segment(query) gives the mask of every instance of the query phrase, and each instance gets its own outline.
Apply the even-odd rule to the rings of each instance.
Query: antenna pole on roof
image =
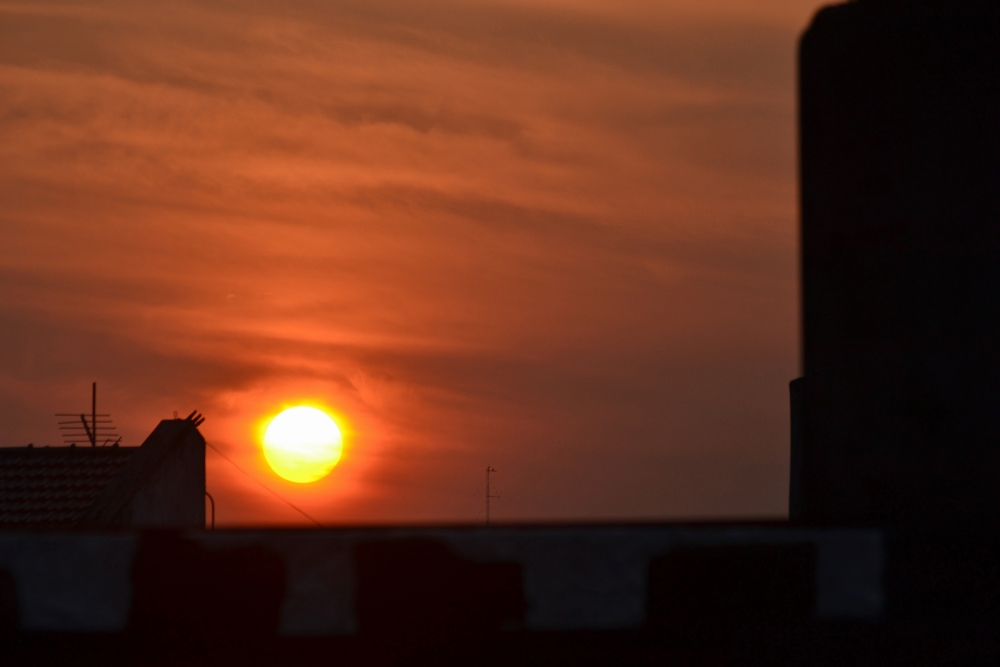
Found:
[[[106,446],[110,443],[114,446],[120,443],[121,439],[118,435],[109,414],[96,413],[96,382],[92,382],[92,391],[91,412],[89,416],[84,412],[76,413],[57,413],[56,418],[71,418],[67,420],[58,420],[58,426],[66,443],[75,444],[79,438],[86,437],[92,447],[96,447],[98,438],[104,438],[102,446]]]
[[[490,474],[497,471],[488,465],[486,469],[486,523],[490,524],[490,499],[501,497],[497,494],[491,494],[490,489]]]

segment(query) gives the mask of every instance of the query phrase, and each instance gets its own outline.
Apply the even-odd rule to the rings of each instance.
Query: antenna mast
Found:
[[[92,398],[90,416],[83,413],[57,413],[56,418],[70,418],[58,422],[64,441],[71,443],[75,446],[75,442],[84,438],[90,443],[91,447],[98,447],[98,438],[104,438],[100,446],[106,446],[109,442],[113,442],[113,446],[117,446],[121,440],[116,431],[109,414],[96,413],[96,382],[92,382]]]
[[[488,465],[486,469],[486,494],[485,498],[486,506],[486,523],[490,524],[490,498],[500,498],[499,494],[493,495],[490,491],[490,474],[497,471]]]

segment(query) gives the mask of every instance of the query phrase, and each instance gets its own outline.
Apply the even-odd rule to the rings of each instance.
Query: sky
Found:
[[[91,381],[98,382],[99,411],[110,412],[125,445],[139,445],[160,419],[203,412],[207,475],[220,526],[482,522],[486,465],[493,466],[491,516],[496,521],[691,520],[786,517],[789,441],[787,384],[799,370],[795,81],[795,43],[820,4],[802,0],[391,0],[196,2],[0,3],[0,446],[60,445],[54,414],[89,409]],[[267,468],[259,434],[268,417],[299,402],[325,407],[345,432],[343,459],[328,477],[310,484],[287,483]]]

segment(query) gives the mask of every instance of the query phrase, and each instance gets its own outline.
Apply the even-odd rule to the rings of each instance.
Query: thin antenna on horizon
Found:
[[[490,491],[490,474],[497,471],[488,465],[486,469],[486,492],[485,496],[486,508],[486,523],[490,524],[490,498],[500,498],[499,494],[493,495]]]
[[[94,447],[98,446],[98,438],[103,438],[102,447],[107,445],[116,446],[121,443],[121,438],[117,433],[109,414],[96,412],[96,382],[92,382],[92,395],[91,412],[89,416],[84,413],[57,413],[56,418],[72,418],[68,420],[58,421],[58,427],[65,442],[75,445],[76,440],[84,438]]]

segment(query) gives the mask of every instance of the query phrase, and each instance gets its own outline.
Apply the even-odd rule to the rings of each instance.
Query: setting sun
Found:
[[[338,426],[330,416],[316,408],[303,406],[286,409],[275,417],[268,426],[263,437],[263,447],[266,460],[275,473],[287,480],[299,483],[313,482],[327,475],[340,460],[342,449],[342,437]]]

